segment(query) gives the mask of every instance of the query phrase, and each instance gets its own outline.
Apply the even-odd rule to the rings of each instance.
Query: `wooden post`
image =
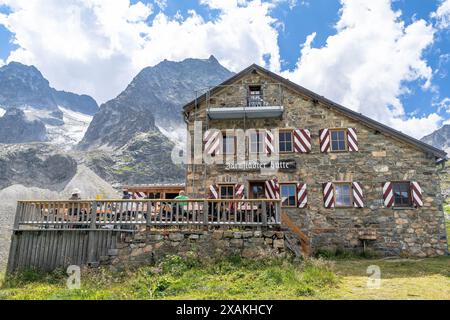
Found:
[[[97,201],[93,201],[91,207],[90,220],[91,218],[90,225],[90,226],[88,238],[88,258],[87,260],[88,264],[94,264],[98,261],[96,261],[97,233],[96,229],[97,207]]]
[[[208,213],[209,215],[208,201],[205,200],[203,204],[203,223],[206,228],[208,224]]]
[[[275,216],[276,224],[281,224],[281,202],[279,201],[277,201],[275,207]]]
[[[146,226],[149,227],[151,226],[151,217],[152,207],[152,203],[153,202],[149,201],[147,203],[147,209],[146,222]]]
[[[262,203],[262,214],[261,216],[262,220],[262,224],[265,228],[267,225],[267,204],[264,200]]]
[[[19,224],[22,219],[23,215],[24,203],[20,202],[17,203],[15,218],[14,221],[13,230],[18,230],[19,228]]]

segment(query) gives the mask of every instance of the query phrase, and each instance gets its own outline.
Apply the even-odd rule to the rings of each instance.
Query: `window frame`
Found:
[[[265,196],[266,192],[266,188],[265,181],[261,180],[251,180],[249,181],[248,182],[248,197],[250,200],[253,199],[267,199]],[[255,185],[261,185],[264,191],[264,198],[254,198],[255,195],[254,194],[252,188]]]
[[[354,199],[353,198],[353,189],[352,182],[335,182],[333,183],[333,187],[334,197],[333,195],[334,204],[335,208],[353,208]],[[339,205],[337,203],[337,197],[336,186],[347,185],[349,186],[349,197],[350,201],[349,205],[343,205],[345,206]]]
[[[413,206],[412,196],[411,187],[411,182],[409,181],[391,181],[392,187],[392,191],[394,200],[393,205],[394,208],[412,208]],[[406,204],[398,204],[396,203],[395,190],[394,188],[396,184],[403,184],[407,185],[408,199],[408,203]]]
[[[260,143],[261,145],[261,150],[257,150],[257,152],[253,152],[252,149],[252,136],[254,133],[255,132],[250,133],[248,137],[248,150],[249,154],[260,154],[264,153],[264,133],[262,130],[258,130],[255,135],[259,137],[257,143],[256,142],[257,147]]]
[[[330,147],[330,152],[337,153],[347,152],[349,151],[348,146],[348,135],[347,128],[331,128],[333,129],[329,129]],[[344,139],[345,149],[341,150],[333,150],[333,146],[332,133],[335,132],[340,132],[338,131],[343,131],[344,133]],[[338,141],[340,141],[339,139]]]
[[[280,187],[280,193],[281,207],[284,208],[296,208],[298,207],[297,188],[297,184],[292,182],[282,182],[284,183],[279,183]],[[294,186],[294,191],[295,201],[294,205],[283,205],[282,187],[287,185],[288,186]]]
[[[263,98],[263,89],[261,84],[250,84],[248,85],[247,102],[247,107],[257,107],[262,106],[264,105]],[[259,101],[260,105],[252,105],[252,102],[254,103]],[[259,97],[259,100],[256,99],[252,101],[252,98],[254,98],[255,97]],[[252,90],[252,88],[257,88],[258,86],[259,90]],[[252,92],[259,92],[259,94],[253,94],[252,96]]]
[[[278,148],[280,153],[293,153],[294,151],[294,147],[293,142],[294,144],[293,137],[293,130],[285,129],[280,129],[279,131],[278,144]],[[291,137],[290,141],[291,143],[291,150],[287,151],[281,151],[281,143],[280,139],[281,133],[289,133]]]
[[[228,135],[224,132],[222,132],[222,154],[225,155],[231,155],[235,156],[237,152],[236,147],[237,149],[237,143],[236,136],[234,135]],[[232,138],[233,140],[233,153],[231,153],[225,152],[225,144],[226,146],[225,140],[229,138]]]
[[[227,183],[223,183],[225,184],[219,184],[219,199],[225,199],[223,200],[231,199],[235,199],[235,185],[233,184]],[[231,187],[232,189],[232,198],[222,198],[222,188],[228,188]]]

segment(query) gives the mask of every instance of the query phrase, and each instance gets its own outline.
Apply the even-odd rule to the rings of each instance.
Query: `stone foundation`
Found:
[[[119,242],[116,249],[110,249],[107,256],[101,257],[100,264],[125,265],[134,265],[149,264],[157,262],[167,255],[176,255],[184,257],[192,257],[200,259],[212,259],[230,256],[240,256],[244,258],[259,259],[279,257],[284,257],[288,254],[285,245],[285,233],[282,231],[256,230],[258,231],[231,231],[227,230],[201,231],[185,231],[147,230],[126,237]]]

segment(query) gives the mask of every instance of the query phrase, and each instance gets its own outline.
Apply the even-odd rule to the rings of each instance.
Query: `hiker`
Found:
[[[187,210],[188,202],[177,202],[173,204],[172,209],[172,220],[173,222],[175,215],[176,217],[176,213],[177,205],[179,208],[179,213],[182,219],[185,215],[185,211],[186,213],[185,206]],[[186,195],[184,190],[182,190],[178,193],[180,194],[173,199],[176,200],[186,200],[190,198]]]
[[[127,191],[123,191],[123,194],[122,199],[132,199],[132,197],[131,193],[130,193]]]
[[[77,201],[81,200],[80,193],[81,195],[81,191],[77,188],[73,189],[73,190],[69,199],[71,201]],[[78,214],[78,207],[77,209],[74,205],[71,209],[70,207],[68,211],[69,216],[77,216]]]
[[[71,197],[68,199],[71,201],[76,201],[81,200],[81,191],[77,188],[73,189],[73,190],[71,194]]]

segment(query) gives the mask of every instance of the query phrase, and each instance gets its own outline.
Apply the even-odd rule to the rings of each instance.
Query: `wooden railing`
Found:
[[[147,200],[95,200],[73,201],[18,201],[14,230],[33,229],[105,229],[134,230],[139,226],[202,226],[271,226],[280,225],[281,221],[280,214],[280,200],[257,199],[253,200],[243,200],[231,199],[227,200],[195,199],[177,200],[155,199]]]

